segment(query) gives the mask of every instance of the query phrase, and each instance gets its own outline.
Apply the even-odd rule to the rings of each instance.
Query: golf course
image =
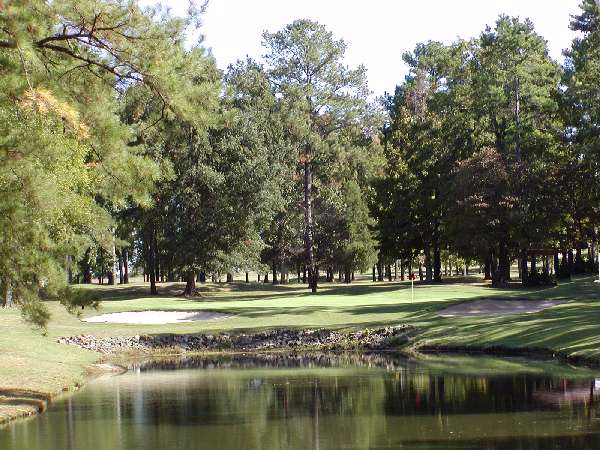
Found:
[[[600,429],[600,0],[405,2],[179,0],[0,0],[0,450],[304,450],[442,448],[500,450],[599,449]]]
[[[100,310],[84,309],[80,317],[68,313],[58,302],[49,304],[53,319],[45,335],[23,321],[17,308],[0,310],[0,351],[3,363],[0,367],[0,393],[24,401],[13,404],[0,403],[1,420],[29,412],[37,407],[36,399],[44,400],[80,386],[95,373],[94,363],[111,360],[111,356],[56,342],[59,337],[82,335],[119,336],[162,334],[189,334],[246,333],[269,329],[337,329],[348,331],[392,325],[407,324],[416,327],[416,333],[403,350],[413,352],[422,347],[464,350],[509,349],[528,351],[551,350],[586,363],[600,363],[600,288],[590,275],[552,287],[525,289],[521,288],[493,289],[479,278],[449,280],[439,285],[416,283],[412,295],[410,282],[382,282],[358,281],[350,286],[336,283],[324,284],[318,296],[307,293],[305,286],[296,284],[282,285],[247,284],[240,282],[204,285],[197,297],[189,298],[180,295],[184,287],[183,283],[165,283],[159,286],[159,296],[147,296],[148,286],[142,282],[118,286],[87,285],[82,288],[95,291],[101,298]],[[80,319],[104,314],[128,311],[206,311],[228,313],[225,318],[153,325],[84,322]],[[450,317],[439,315],[440,311],[457,304],[468,305],[480,300],[494,300],[498,302],[551,300],[557,305],[536,313],[490,314]]]

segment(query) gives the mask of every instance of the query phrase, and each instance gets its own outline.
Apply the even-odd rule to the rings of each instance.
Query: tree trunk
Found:
[[[528,284],[529,275],[528,270],[528,261],[527,254],[526,250],[523,249],[521,252],[520,265],[521,277],[522,285],[525,286]]]
[[[85,253],[83,263],[83,283],[86,284],[90,284],[92,281],[92,277],[90,261],[90,257],[91,249],[88,248]]]
[[[272,284],[274,285],[278,284],[277,273],[277,268],[276,263],[274,260],[272,263],[272,271],[273,275]]]
[[[233,281],[233,274],[229,272],[226,275],[226,282],[228,283],[232,283]]]
[[[2,288],[2,307],[5,308],[8,306],[9,290],[9,284],[7,280],[3,279],[1,284]]]
[[[186,286],[184,292],[184,296],[185,296],[189,297],[194,295],[196,287],[196,279],[194,271],[189,271],[186,275]],[[151,276],[152,278],[152,273]]]
[[[154,270],[155,276],[155,280],[158,282],[160,279],[160,256],[158,247],[156,231],[156,227],[154,226],[153,225],[152,239],[153,243],[154,261],[152,268]]]
[[[400,260],[400,275],[401,281],[405,281],[405,272],[404,261],[402,260]]]
[[[425,260],[426,274],[426,278],[427,282],[431,282],[433,278],[432,265],[431,250],[429,246],[427,246],[425,250]]]
[[[569,249],[567,254],[568,260],[567,258],[568,268],[569,277],[575,272],[573,271],[574,267],[573,253],[572,249]]]
[[[102,247],[101,248],[100,246],[99,251],[100,257],[99,255],[100,263],[100,270],[98,280],[99,278],[99,284],[103,284],[104,274],[104,253]]]
[[[309,271],[312,275],[309,280],[309,285],[312,293],[316,293],[318,281],[316,275],[316,266],[314,257],[313,240],[313,222],[312,199],[312,180],[313,176],[312,171],[312,147],[307,143],[304,147],[304,205],[305,247],[306,255],[309,265]]]
[[[112,232],[112,236],[111,255],[110,262],[111,266],[109,274],[109,284],[114,285],[116,282],[116,254],[115,239],[114,234],[115,230],[113,228]]]
[[[515,156],[517,161],[521,162],[521,156],[520,133],[520,81],[518,77],[516,77],[515,82],[515,106],[514,115],[516,135],[515,142]],[[510,276],[506,279],[510,279]]]
[[[376,282],[376,266],[374,265],[372,269],[372,281],[375,282]]]
[[[350,284],[351,282],[351,272],[349,268],[346,268],[344,271],[344,281],[346,284]]]
[[[492,279],[491,266],[491,259],[492,257],[490,252],[485,259],[484,272],[484,280],[490,280]]]
[[[288,284],[289,282],[289,270],[287,264],[283,263],[280,266],[280,269],[281,273],[280,280],[281,284]]]
[[[394,261],[394,281],[397,281],[398,279],[398,261],[396,258]]]
[[[156,265],[156,256],[155,245],[153,224],[152,224],[148,233],[149,247],[149,259],[148,263],[149,267],[150,285],[150,295],[158,295],[156,284],[156,273],[155,269]],[[193,277],[193,271],[192,274]]]
[[[571,273],[569,268],[568,255],[568,251],[566,250],[562,250],[562,256],[559,268],[557,268],[557,278],[568,279],[570,279]]]
[[[124,270],[123,279],[124,284],[128,284],[129,282],[129,269],[128,264],[129,266],[128,259],[128,251],[127,249],[123,249],[123,266]]]
[[[246,271],[245,274],[245,282],[247,283],[251,282],[249,280],[249,272]]]
[[[578,241],[575,248],[576,252],[575,257],[575,273],[583,273],[584,271],[584,264],[582,256],[582,246],[581,242]]]
[[[68,284],[72,284],[73,280],[73,275],[72,264],[73,258],[69,255],[68,254],[65,258],[65,264],[67,272],[66,280]]]
[[[492,277],[492,285],[493,287],[497,287],[501,284],[498,276],[499,272],[498,268],[497,261],[495,254],[491,253],[490,258],[490,265]]]
[[[268,283],[269,281],[269,273],[267,272],[264,277],[263,283]]]
[[[555,254],[554,252],[554,262],[553,267],[554,275],[557,279],[558,277],[558,276],[560,268],[559,255],[557,251]]]
[[[440,248],[439,239],[437,236],[437,230],[434,237],[433,258],[433,275],[434,281],[438,282],[442,282],[441,263],[441,252]]]
[[[392,272],[391,265],[388,264],[386,268],[388,276],[388,281],[391,282],[392,280]]]
[[[506,242],[502,241],[499,247],[499,260],[498,269],[500,272],[500,274],[504,281],[510,281],[511,277],[510,276],[510,262]]]
[[[123,252],[121,249],[118,254],[118,259],[119,277],[119,284],[123,284]]]

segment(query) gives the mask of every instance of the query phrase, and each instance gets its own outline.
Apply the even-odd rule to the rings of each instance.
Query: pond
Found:
[[[58,399],[40,417],[12,424],[0,430],[0,450],[26,450],[205,449],[209,450],[254,449],[388,449],[401,448],[438,449],[461,448],[494,449],[600,449],[600,380],[595,380],[593,372],[553,363],[505,358],[471,357],[426,357],[413,360],[394,354],[319,354],[297,355],[265,354],[265,355],[149,361],[132,364],[128,373],[94,380],[78,393]]]

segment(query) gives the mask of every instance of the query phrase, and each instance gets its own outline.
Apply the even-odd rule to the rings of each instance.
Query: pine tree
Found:
[[[353,126],[368,114],[366,72],[363,66],[353,69],[346,68],[342,62],[347,45],[341,40],[336,40],[324,26],[313,21],[301,19],[295,21],[276,33],[264,33],[263,38],[268,52],[265,58],[269,75],[276,93],[281,96],[288,112],[287,130],[295,139],[302,173],[304,202],[304,232],[305,254],[310,276],[309,282],[312,292],[317,292],[317,259],[315,253],[315,207],[315,192],[318,188],[318,162],[327,151],[329,144],[340,130]]]

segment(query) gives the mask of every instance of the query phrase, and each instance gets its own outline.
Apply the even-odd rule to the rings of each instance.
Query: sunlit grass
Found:
[[[295,284],[275,286],[260,284],[207,285],[201,288],[200,296],[190,299],[178,295],[183,289],[182,283],[165,283],[159,287],[159,297],[148,296],[148,285],[138,284],[123,286],[89,286],[85,289],[95,289],[103,300],[100,312],[84,310],[83,316],[119,311],[162,310],[209,310],[230,312],[232,317],[220,320],[163,325],[133,325],[86,323],[68,314],[58,303],[48,303],[53,316],[46,337],[22,322],[19,312],[14,309],[0,310],[0,387],[7,389],[25,388],[51,394],[84,379],[83,368],[98,359],[99,354],[56,343],[58,336],[92,334],[104,336],[161,333],[241,332],[279,327],[351,329],[408,323],[419,328],[418,342],[439,345],[497,346],[546,348],[586,356],[599,356],[600,347],[600,288],[592,282],[593,277],[585,277],[553,288],[520,290],[516,289],[495,290],[482,283],[450,283],[439,285],[415,285],[413,299],[409,283],[373,283],[362,281],[352,285],[323,284],[318,295],[310,295],[304,286]],[[560,299],[568,302],[538,313],[488,317],[441,317],[435,312],[455,302],[493,297],[501,298]]]

